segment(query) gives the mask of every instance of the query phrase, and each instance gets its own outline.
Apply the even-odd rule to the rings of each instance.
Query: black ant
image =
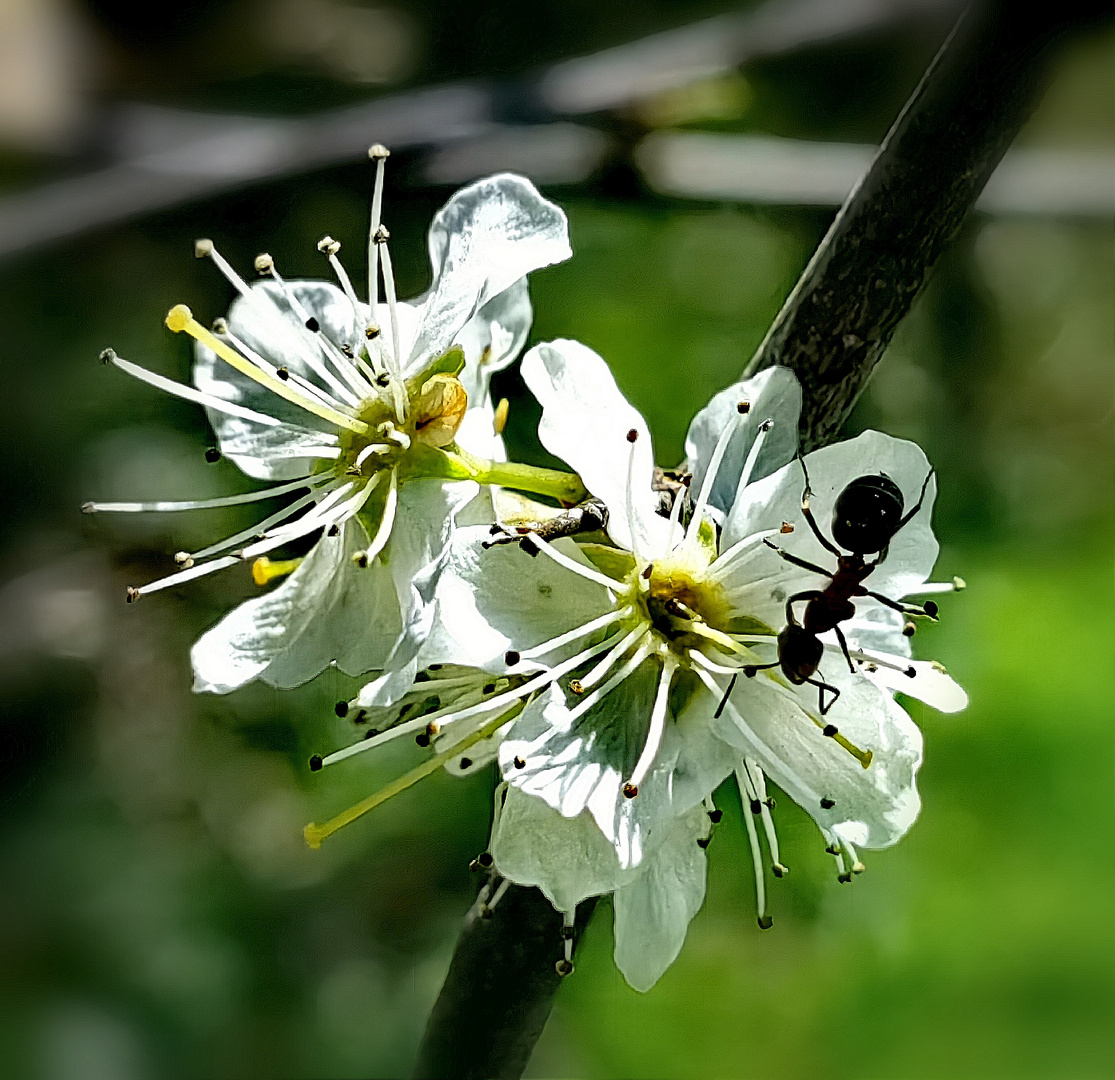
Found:
[[[938,608],[932,600],[923,606],[905,605],[864,587],[861,583],[881,564],[895,535],[912,520],[922,507],[929,482],[935,473],[932,467],[923,484],[917,504],[904,516],[904,498],[896,482],[882,474],[863,475],[850,482],[836,499],[831,529],[835,542],[852,553],[846,555],[822,533],[810,509],[811,490],[804,460],[798,456],[806,482],[801,501],[802,514],[820,543],[838,559],[835,573],[789,553],[768,540],[763,541],[783,559],[799,567],[831,579],[823,590],[807,590],[790,596],[786,602],[787,624],[778,636],[778,659],[775,663],[744,666],[743,674],[752,678],[758,670],[780,666],[785,676],[795,685],[806,683],[819,687],[819,712],[825,716],[840,695],[840,689],[813,677],[818,670],[825,648],[818,635],[833,629],[853,675],[857,672],[839,624],[853,617],[856,609],[850,598],[866,595],[907,616],[923,617],[936,620]],[[801,624],[797,622],[792,605],[805,600],[806,606]],[[835,736],[838,730],[831,724],[823,728],[826,735]],[[869,562],[863,557],[876,553],[877,557]],[[826,705],[824,695],[827,690],[832,696]]]

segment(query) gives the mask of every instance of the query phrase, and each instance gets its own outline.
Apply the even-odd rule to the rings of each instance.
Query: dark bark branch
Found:
[[[955,236],[973,203],[1039,98],[1058,45],[1068,32],[1095,19],[1110,8],[1097,0],[1030,5],[993,0],[967,10],[887,136],[865,178],[850,195],[748,367],[747,374],[778,363],[794,370],[805,389],[801,428],[805,451],[834,439],[898,325],[922,289],[942,249]]]
[[[487,919],[470,916],[460,936],[443,988],[430,1016],[414,1072],[415,1078],[459,1078],[465,1080],[520,1077],[552,1010],[553,1000],[562,978],[555,966],[564,956],[562,917],[537,888],[512,885]],[[594,907],[594,898],[578,907],[575,942],[583,930]]]
[[[913,302],[944,245],[955,235],[964,217],[1030,111],[1043,84],[1053,47],[1065,31],[1100,10],[1100,4],[1063,3],[1038,17],[1006,0],[972,11],[955,30],[899,118],[861,185],[851,194],[748,369],[749,373],[779,362],[794,369],[806,390],[801,430],[808,449],[834,437],[896,327]],[[464,930],[420,1048],[417,1077],[520,1077],[548,1016],[560,979],[553,966],[561,955],[561,919],[537,889],[512,887],[490,920],[473,920]],[[587,922],[589,905],[582,905],[577,922]]]

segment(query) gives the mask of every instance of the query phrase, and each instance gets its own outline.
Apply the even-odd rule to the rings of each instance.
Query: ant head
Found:
[[[832,524],[832,535],[837,544],[855,554],[864,555],[882,551],[889,543],[900,525],[904,508],[903,495],[895,482],[885,475],[877,474],[858,477],[846,486],[835,502]]]

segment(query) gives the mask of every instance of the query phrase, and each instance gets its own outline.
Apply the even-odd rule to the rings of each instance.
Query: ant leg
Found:
[[[786,551],[770,541],[769,539],[764,539],[763,543],[785,560],[799,567],[830,578],[832,577],[832,573],[822,568],[815,564],[802,559]]]
[[[922,507],[927,490],[928,484],[935,474],[935,468],[931,466],[930,470],[922,486],[919,498],[916,504],[900,521],[895,531],[896,532],[905,526],[918,512]]]
[[[934,601],[927,601],[924,606],[902,604],[883,595],[869,590],[864,589],[856,595],[866,595],[905,615],[925,617],[937,622],[938,607]]]
[[[839,689],[831,685],[815,679],[810,678],[805,681],[812,685],[818,687],[819,691],[819,708],[822,716],[826,715],[835,703],[841,693]],[[826,706],[824,699],[824,693],[827,689],[832,696]],[[836,734],[836,729],[833,727],[833,734]]]
[[[746,665],[741,669],[747,678],[753,678],[757,671],[775,668],[780,666],[780,660],[775,662],[756,665]]]
[[[803,456],[799,452],[798,459],[802,469],[805,481],[805,487],[801,499],[801,510],[806,520],[817,539],[830,553],[839,558],[841,553],[833,543],[825,537],[813,515],[810,504],[812,493],[809,482],[808,474]]]
[[[791,624],[797,625],[797,621],[793,612],[793,603],[801,601],[810,601],[818,598],[824,595],[819,591],[813,590],[798,593],[788,598],[786,602],[786,610],[787,622]]]
[[[846,639],[839,625],[833,627],[837,638],[852,674],[856,674],[857,670],[852,660]]]

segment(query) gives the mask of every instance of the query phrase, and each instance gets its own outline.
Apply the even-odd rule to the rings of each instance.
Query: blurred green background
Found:
[[[272,252],[287,277],[323,275],[315,241],[327,231],[357,253],[366,224],[370,169],[359,163],[240,190],[54,244],[0,263],[0,710],[0,1075],[46,1079],[405,1076],[476,884],[467,863],[486,843],[493,778],[431,778],[311,853],[302,846],[301,826],[347,805],[418,759],[414,746],[311,776],[306,756],[349,739],[331,706],[355,685],[332,672],[294,693],[254,686],[225,698],[191,696],[187,649],[198,632],[254,589],[245,567],[125,607],[124,586],[166,573],[171,555],[246,521],[234,511],[120,520],[80,515],[85,499],[202,497],[246,489],[233,466],[203,460],[212,438],[199,411],[96,363],[103,346],[180,380],[188,377],[189,349],[161,326],[170,305],[186,301],[204,321],[225,311],[230,292],[209,265],[192,259],[192,239],[209,235],[245,271],[258,250]],[[916,640],[922,654],[942,659],[972,695],[968,711],[949,718],[910,704],[926,735],[922,817],[899,847],[868,855],[868,873],[841,887],[805,814],[783,797],[776,813],[790,875],[774,885],[772,932],[756,928],[750,858],[731,791],[710,853],[709,895],[678,961],[647,996],[629,990],[611,964],[610,906],[601,904],[529,1070],[536,1077],[1103,1077],[1115,1075],[1113,460],[1115,401],[1115,225],[1109,217],[975,216],[940,264],[849,423],[919,440],[939,470],[940,575],[961,574],[970,584]],[[451,2],[356,6],[216,0],[171,8],[7,2],[0,14],[51,11],[85,60],[70,103],[87,117],[79,152],[10,132],[0,167],[13,191],[97,161],[96,109],[116,99],[209,109],[302,113],[460,76],[519,78],[541,65],[728,8],[718,3]],[[532,277],[536,340],[574,336],[601,352],[654,431],[660,464],[676,463],[690,416],[744,365],[831,219],[833,210],[688,201],[651,194],[628,165],[610,163],[582,183],[545,189],[569,214],[575,258]],[[609,121],[620,135],[665,123],[822,140],[878,141],[932,54],[939,29],[891,28],[749,64],[713,94],[715,109],[674,99]],[[1021,143],[1050,148],[1115,148],[1115,34],[1107,28],[1069,48]],[[418,155],[391,159],[386,212],[403,296],[425,288],[424,228],[452,188],[423,183]],[[512,400],[509,441],[516,452],[540,460],[532,410],[512,369],[495,388]],[[291,30],[334,12],[390,50],[321,45]]]

